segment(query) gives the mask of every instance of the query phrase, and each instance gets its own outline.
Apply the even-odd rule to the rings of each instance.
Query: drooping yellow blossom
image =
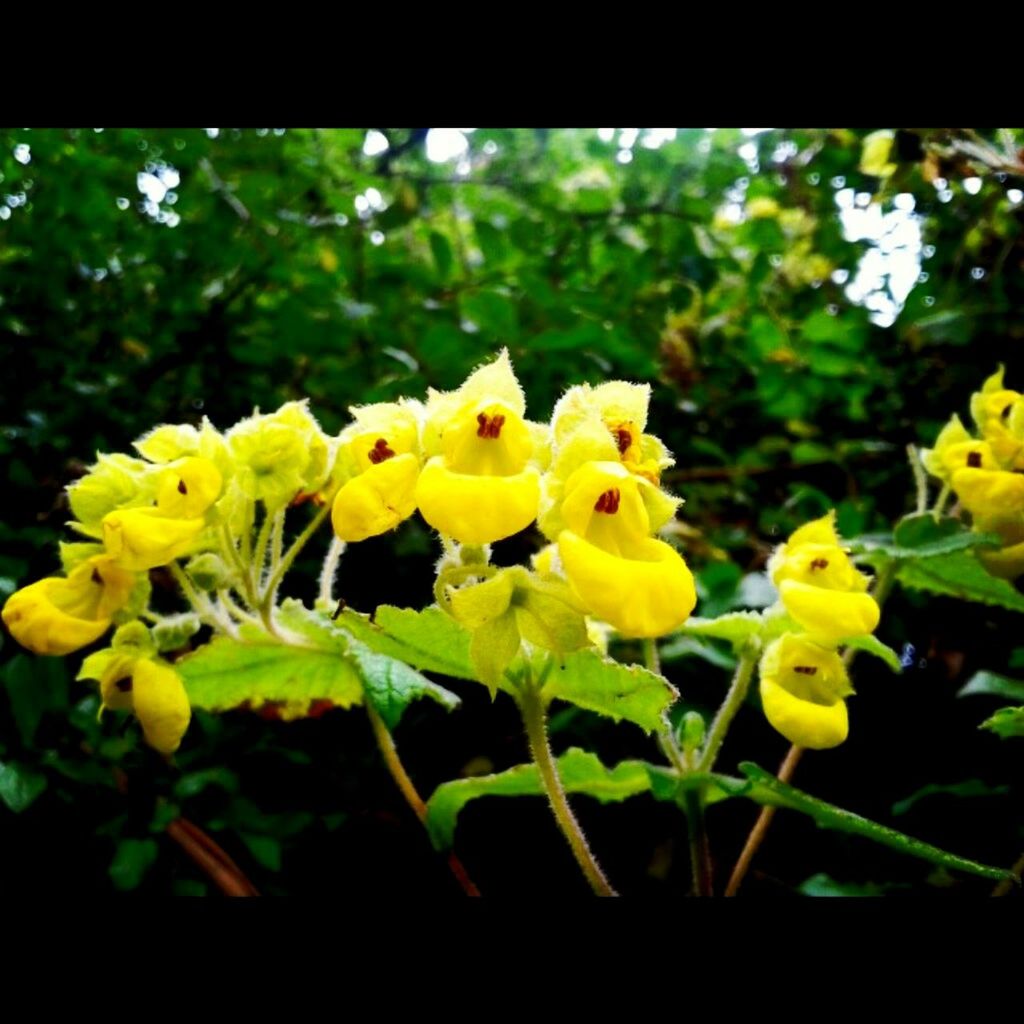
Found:
[[[166,515],[158,508],[130,508],[109,513],[102,519],[103,539],[107,552],[119,567],[134,571],[142,571],[166,564],[191,552],[195,547],[197,538],[206,525],[205,519],[199,517],[182,519]]]
[[[427,405],[423,444],[428,458],[416,486],[415,502],[426,521],[441,533],[465,544],[487,544],[524,530],[536,517],[540,496],[540,476],[535,462],[538,432],[525,421],[525,400],[505,349],[497,359],[474,372],[457,391],[443,394],[431,391]]]
[[[760,693],[765,714],[770,724],[793,744],[812,749],[827,749],[841,744],[848,735],[848,716],[844,699],[853,693],[843,662],[836,652],[820,645],[804,635],[786,634],[767,647],[760,664]]]
[[[1005,423],[1013,410],[1014,405],[1022,398],[1021,392],[1004,387],[1005,368],[1001,364],[996,371],[985,380],[980,390],[972,395],[970,401],[971,416],[982,433],[994,423],[998,424]]]
[[[337,537],[350,542],[364,540],[395,528],[416,510],[415,491],[421,464],[419,453],[419,427],[414,403],[381,403],[351,409],[355,421],[340,434],[338,464],[339,472],[349,477],[337,493],[332,509],[332,522]]]
[[[94,642],[111,626],[111,616],[128,602],[134,582],[133,575],[116,566],[108,556],[96,556],[86,560],[65,578],[51,577],[36,582],[15,592],[5,603],[2,618],[13,637],[23,646],[37,654],[64,655]]]
[[[988,443],[974,438],[965,427],[958,416],[954,414],[940,432],[932,449],[921,452],[922,462],[930,474],[946,482],[951,482],[952,475],[958,470],[970,467],[987,469],[998,469],[998,464]]]
[[[610,381],[595,387],[585,384],[570,387],[555,405],[552,417],[552,429],[557,461],[561,455],[561,466],[554,466],[554,474],[567,476],[565,465],[568,460],[578,464],[581,460],[572,457],[572,440],[589,434],[594,439],[589,443],[604,442],[605,451],[588,451],[588,458],[622,462],[629,470],[656,485],[663,470],[673,465],[674,459],[659,439],[643,432],[646,426],[650,399],[650,386],[620,381]],[[592,429],[594,425],[605,428],[606,436]]]
[[[958,470],[952,476],[952,486],[964,507],[975,517],[1004,517],[1024,513],[1024,475],[1014,472],[970,467]]]
[[[777,587],[786,610],[805,630],[824,643],[837,642],[845,638],[872,633],[879,621],[880,611],[874,599],[866,591],[870,580],[853,566],[841,545],[835,529],[835,512],[829,514],[798,529],[775,553],[769,563],[768,572]]]
[[[669,545],[650,536],[650,520],[637,479],[622,463],[592,462],[582,465],[567,481],[561,511],[566,527],[558,536],[558,551],[563,569],[577,597],[594,616],[610,624],[626,637],[654,637],[666,633],[683,623],[697,604],[693,577],[680,555]]]
[[[101,652],[92,663],[100,677],[100,691],[104,709],[133,711],[140,723],[147,744],[165,755],[173,754],[178,748],[190,722],[191,709],[181,676],[166,662],[135,655],[127,650],[115,650]],[[90,678],[90,663],[88,659],[79,678]]]
[[[187,519],[201,517],[220,495],[223,484],[222,475],[213,462],[201,457],[187,457],[168,467],[162,475],[157,486],[156,506],[162,514],[176,518]]]
[[[896,135],[892,130],[884,129],[869,134],[863,139],[861,158],[859,169],[862,173],[881,178],[886,178],[892,175],[897,169],[897,165],[889,160]]]

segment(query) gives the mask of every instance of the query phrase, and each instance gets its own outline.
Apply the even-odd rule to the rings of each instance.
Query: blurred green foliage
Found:
[[[56,544],[68,514],[63,490],[101,450],[121,450],[156,422],[210,419],[222,429],[252,410],[307,396],[327,430],[341,428],[349,405],[456,386],[473,366],[507,344],[528,396],[530,416],[544,419],[566,385],[615,377],[654,382],[652,425],[678,457],[665,481],[687,499],[675,536],[698,575],[704,616],[758,602],[766,553],[797,523],[835,506],[845,536],[884,530],[910,507],[905,445],[925,443],[1000,361],[1012,387],[1023,384],[1021,130],[898,130],[890,178],[860,171],[862,130],[679,130],[669,137],[631,130],[485,130],[446,135],[465,149],[448,160],[432,160],[428,130],[0,130],[0,352],[6,377],[0,427],[6,506],[0,529],[0,596],[58,568]],[[265,892],[358,891],[363,877],[402,892],[454,889],[380,767],[364,719],[340,711],[295,724],[199,714],[173,769],[141,747],[130,721],[96,720],[97,698],[72,679],[74,663],[19,654],[4,637],[0,718],[0,806],[10,863],[53,888],[206,893],[211,882],[167,837],[166,826],[182,813],[217,838]],[[1020,840],[1021,792],[1004,792],[1013,743],[1001,743],[951,698],[969,669],[1005,670],[1016,613],[904,593],[892,602],[881,631],[887,643],[912,645],[924,663],[897,684],[864,664],[851,741],[830,759],[815,759],[813,792],[882,820],[898,800],[921,838],[1000,864]],[[465,708],[449,717],[438,707],[411,710],[398,738],[424,793],[482,763],[501,770],[525,759],[516,717],[507,709],[465,693]],[[486,892],[578,884],[542,807],[507,807],[465,811],[466,861]],[[640,799],[616,808],[583,808],[584,823],[625,891],[684,891],[689,881],[676,819]],[[433,550],[426,528],[411,521],[395,536],[353,547],[342,565],[342,592],[355,608],[427,603]],[[783,876],[775,891],[875,890],[892,865],[795,826],[765,852],[766,873]],[[669,667],[686,709],[712,709],[720,697],[722,653],[693,641]],[[555,732],[562,743],[601,749],[602,759],[651,754],[643,735],[571,714]],[[770,765],[782,749],[754,715],[725,749]],[[968,839],[949,823],[948,800],[977,792],[995,793]],[[721,825],[724,858],[750,825],[739,810]],[[920,867],[901,865],[889,888],[934,886]],[[936,797],[912,806],[905,796],[931,784]],[[532,535],[509,543],[518,557],[538,546]],[[154,572],[154,587],[171,597],[172,583]],[[316,553],[305,560],[311,589]]]

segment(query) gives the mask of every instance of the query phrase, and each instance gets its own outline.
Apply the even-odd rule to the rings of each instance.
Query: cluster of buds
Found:
[[[677,551],[653,535],[674,516],[679,501],[659,489],[660,472],[673,461],[661,442],[644,432],[650,388],[621,382],[574,387],[560,400],[550,424],[527,421],[524,395],[505,351],[451,392],[429,391],[425,401],[407,399],[352,408],[352,421],[336,438],[326,435],[303,402],[290,402],[272,414],[255,413],[222,434],[211,425],[161,425],[134,443],[137,455],[105,455],[68,491],[74,528],[87,542],[60,545],[66,576],[42,580],[17,591],[4,606],[3,619],[14,638],[37,654],[64,655],[93,643],[117,625],[112,645],[87,657],[80,677],[98,679],[104,708],[133,710],[149,743],[166,754],[177,749],[190,717],[181,677],[161,655],[175,651],[202,623],[234,637],[257,627],[276,635],[274,595],[295,554],[281,554],[286,509],[310,501],[321,510],[297,544],[329,513],[338,541],[353,543],[388,532],[418,511],[441,536],[446,549],[435,590],[442,605],[472,631],[474,659],[485,682],[497,686],[511,659],[534,646],[561,653],[593,643],[604,635],[595,619],[630,637],[655,637],[682,625],[696,603],[692,576]],[[489,564],[489,545],[528,528],[537,519],[552,544],[536,558],[534,572],[518,565],[502,571]],[[150,571],[167,566],[192,606],[191,631],[149,609]]]
[[[1004,387],[1004,367],[1000,367],[971,398],[970,410],[978,435],[971,434],[955,413],[939,434],[934,447],[921,453],[925,468],[956,494],[961,506],[969,513],[975,530],[999,535],[1005,544],[997,550],[979,550],[979,557],[992,574],[1011,580],[1024,573],[1024,402],[1021,393]]]
[[[760,692],[766,717],[772,726],[795,745],[823,750],[841,744],[848,735],[848,716],[845,699],[854,692],[838,648],[851,639],[873,633],[879,622],[880,608],[868,591],[869,579],[854,567],[836,532],[833,512],[801,527],[772,555],[767,572],[779,591],[782,606],[799,630],[778,637],[765,651],[760,664]]]

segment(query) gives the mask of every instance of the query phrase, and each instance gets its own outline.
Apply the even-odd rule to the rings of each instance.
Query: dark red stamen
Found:
[[[828,560],[823,558],[815,558],[810,564],[810,569],[823,569],[828,567]]]
[[[501,430],[505,421],[505,417],[499,414],[489,418],[484,412],[477,415],[478,428],[477,433],[478,437],[489,439],[496,439],[500,437]]]
[[[976,452],[970,452],[967,456],[967,466],[973,468],[980,468],[982,465],[982,457],[980,453]]]
[[[815,675],[817,671],[817,668],[812,666],[794,666],[794,672],[801,674],[811,676]]]
[[[615,514],[618,510],[620,502],[620,491],[616,488],[612,488],[602,493],[599,497],[594,507],[595,511],[610,514]]]
[[[132,678],[127,677],[116,681],[115,685],[118,690],[123,693],[131,692],[132,688]]]
[[[376,465],[390,458],[394,457],[396,453],[389,447],[385,438],[378,438],[372,450],[368,453],[368,457],[372,464]]]
[[[184,480],[180,479],[178,484],[177,489],[179,493],[183,495],[187,495],[188,491]]]
[[[612,431],[615,438],[620,455],[624,456],[626,452],[632,444],[632,436],[630,431],[626,428],[617,428]]]
[[[96,584],[101,585],[103,584],[103,579],[101,575],[98,570],[94,567],[91,574],[91,581]]]

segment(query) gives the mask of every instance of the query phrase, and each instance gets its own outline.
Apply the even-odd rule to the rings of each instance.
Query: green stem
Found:
[[[273,523],[271,545],[271,572],[273,572],[281,561],[283,546],[283,530],[286,511],[283,509],[274,515]]]
[[[296,539],[282,558],[268,581],[263,597],[259,604],[259,610],[265,622],[269,619],[272,623],[272,611],[275,603],[276,593],[282,579],[310,539],[324,520],[331,512],[331,502],[327,501]]]
[[[326,606],[333,604],[333,586],[339,562],[346,548],[346,542],[334,535],[325,557],[319,581],[319,601]]]
[[[928,485],[926,472],[921,462],[917,447],[912,444],[907,444],[907,452],[914,477],[916,490],[916,512],[921,515],[927,508]]]
[[[937,523],[944,510],[951,491],[951,485],[945,482],[937,498],[935,504],[932,510],[933,517]]]
[[[221,528],[221,542],[222,552],[235,571],[238,581],[238,587],[240,595],[249,607],[254,610],[258,608],[259,603],[252,585],[252,581],[247,569],[241,559],[233,537],[225,523]]]
[[[264,505],[264,513],[257,540],[254,559],[250,568],[254,588],[258,594],[262,584],[270,543],[271,528],[275,517]]]
[[[387,767],[402,795],[421,823],[426,826],[428,809],[407,772],[400,758],[393,738],[385,723],[371,703],[367,701],[366,708],[377,744]],[[481,895],[478,889],[469,876],[461,862],[452,851],[448,859],[449,866],[467,896],[477,897]]]
[[[702,789],[687,791],[684,797],[684,809],[687,817],[694,895],[701,897],[709,897],[713,895],[713,879],[709,845],[704,814],[704,795]]]
[[[181,589],[184,595],[196,612],[202,622],[231,634],[234,634],[234,625],[228,618],[217,611],[207,597],[196,589],[181,566],[177,562],[173,561],[168,564],[169,570]]]
[[[526,681],[520,692],[519,704],[532,754],[554,815],[588,881],[596,894],[603,897],[612,897],[618,895],[609,883],[589,848],[587,841],[569,805],[547,737],[546,710],[541,695],[530,681]]]
[[[728,692],[712,723],[698,766],[700,771],[710,771],[720,750],[732,721],[745,700],[757,659],[757,652],[747,649],[741,656]]]

